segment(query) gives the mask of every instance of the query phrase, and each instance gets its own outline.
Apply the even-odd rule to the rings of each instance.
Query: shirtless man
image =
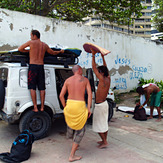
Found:
[[[40,91],[41,107],[40,111],[44,111],[45,90],[45,83],[44,64],[44,60],[45,52],[47,52],[53,55],[56,55],[65,51],[63,50],[57,51],[53,51],[48,45],[41,41],[40,40],[40,35],[39,31],[35,30],[32,30],[31,33],[31,40],[20,46],[18,49],[21,52],[29,52],[29,56],[30,60],[29,62],[28,81],[28,89],[30,89],[31,96],[33,103],[34,107],[33,111],[36,112],[38,112],[37,104],[36,91],[36,86],[38,86],[38,90]],[[25,48],[30,46],[30,50],[26,50]]]
[[[94,111],[93,116],[93,131],[97,132],[101,138],[103,140],[96,143],[100,144],[98,146],[99,149],[107,147],[108,143],[107,141],[108,125],[108,104],[106,100],[107,95],[110,87],[110,78],[106,63],[103,55],[101,55],[101,56],[103,60],[103,66],[96,67],[95,59],[95,55],[96,53],[92,48],[92,67],[95,74],[99,81],[98,87],[96,93],[96,102]]]
[[[152,119],[153,117],[153,113],[154,107],[156,107],[158,114],[159,118],[158,116],[158,120],[156,120],[157,122],[161,121],[160,105],[161,101],[161,97],[162,91],[161,92],[159,88],[156,84],[152,83],[151,83],[144,85],[137,88],[136,91],[139,95],[141,95],[145,94],[146,98],[145,102],[138,108],[140,109],[146,105],[149,100],[151,94],[150,110],[150,117],[147,119]]]
[[[70,162],[78,160],[79,160],[83,157],[75,155],[75,153],[79,145],[79,144],[83,137],[85,132],[85,125],[88,117],[89,118],[91,114],[91,113],[90,109],[92,100],[92,96],[91,87],[88,79],[82,76],[82,69],[79,65],[75,65],[72,70],[74,74],[74,75],[68,78],[65,82],[61,91],[60,95],[60,99],[62,104],[64,108],[64,112],[65,120],[67,124],[67,134],[68,138],[73,138],[73,143],[69,159]],[[85,99],[85,90],[87,90],[88,98],[88,104],[86,108]],[[66,103],[64,96],[65,95],[68,90],[68,99]]]

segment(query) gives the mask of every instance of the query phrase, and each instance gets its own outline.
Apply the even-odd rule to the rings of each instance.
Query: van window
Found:
[[[8,72],[8,68],[0,68],[0,78],[4,83],[5,87],[7,87],[7,82]]]
[[[28,86],[28,69],[21,69],[19,73],[19,78],[20,76],[19,81],[19,83],[20,87],[25,88],[29,87]],[[45,82],[46,86],[50,85],[51,80],[50,79],[50,71],[46,69],[45,70]]]

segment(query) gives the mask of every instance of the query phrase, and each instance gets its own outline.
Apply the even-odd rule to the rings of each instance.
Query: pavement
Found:
[[[79,150],[75,153],[82,156],[82,159],[75,162],[84,163],[99,163],[103,162],[110,163],[163,163],[163,120],[160,122],[155,122],[156,118],[150,120],[144,121],[137,121],[132,118],[133,115],[119,111],[114,111],[114,115],[112,119],[109,123],[108,140],[109,146],[104,149],[98,149],[96,141],[99,141],[99,136],[92,131],[92,124],[88,123],[85,135],[80,145]],[[71,149],[72,141],[67,139],[66,138],[66,127],[65,123],[63,119],[59,119],[54,121],[53,125],[48,137],[38,140],[33,143],[31,157],[25,162],[30,163],[68,163],[68,159]],[[3,121],[0,121],[0,153],[5,152],[9,152],[11,147],[12,143],[15,139],[19,133],[18,125],[10,125]]]

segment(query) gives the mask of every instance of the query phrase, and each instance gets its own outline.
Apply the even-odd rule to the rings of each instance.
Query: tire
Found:
[[[49,131],[51,127],[51,119],[49,115],[45,111],[43,112],[34,112],[30,110],[31,111],[28,111],[22,116],[20,120],[19,127],[20,132],[21,132],[26,129],[28,129],[34,136],[36,141],[37,140],[43,138],[47,136]]]
[[[2,109],[4,105],[5,95],[5,89],[3,81],[0,79],[0,111]]]
[[[108,104],[109,113],[108,118],[108,123],[110,121],[114,114],[114,109],[113,109],[116,105],[114,101],[113,100],[108,98],[107,100]]]
[[[109,104],[109,110],[108,123],[110,121],[114,114],[114,112],[113,108],[111,104]]]

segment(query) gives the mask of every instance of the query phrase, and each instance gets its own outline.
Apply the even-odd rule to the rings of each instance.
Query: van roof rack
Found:
[[[44,60],[44,64],[51,64],[60,65],[64,65],[65,68],[68,68],[68,65],[74,65],[78,63],[79,61],[78,57],[79,57],[82,51],[80,49],[74,48],[68,48],[64,50],[64,53],[60,53],[56,55],[52,55],[46,52],[45,55]],[[0,54],[0,61],[3,62],[8,62],[15,63],[13,62],[20,63],[21,63],[21,66],[26,66],[29,61],[29,53],[24,53],[17,50],[12,50],[14,51],[1,51]],[[57,51],[61,50],[62,49],[52,48],[50,49]]]

